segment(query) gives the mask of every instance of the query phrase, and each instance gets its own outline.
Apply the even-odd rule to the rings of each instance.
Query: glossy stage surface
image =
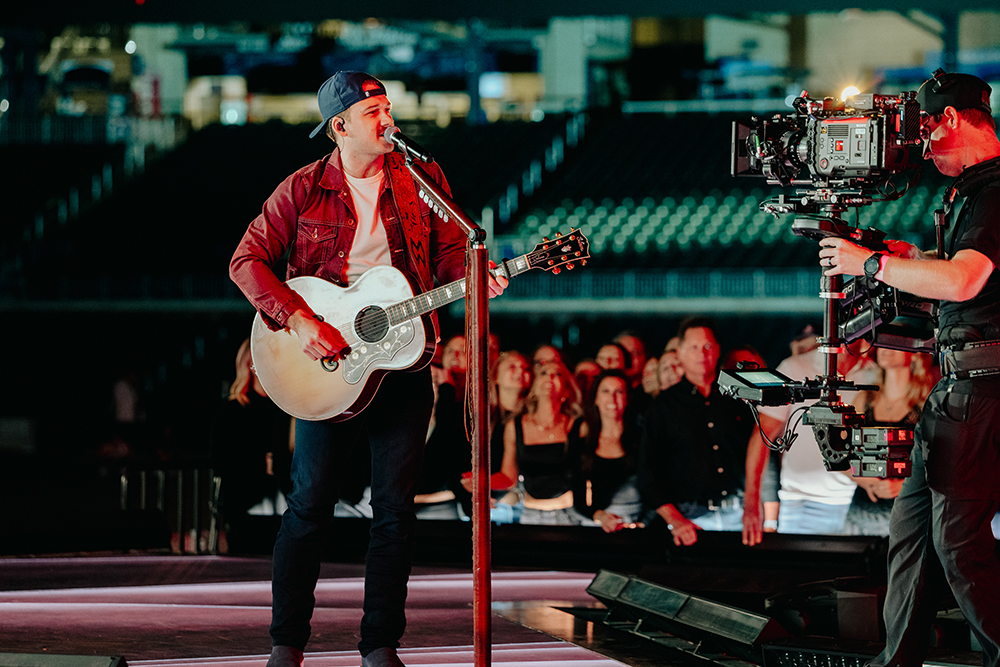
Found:
[[[264,667],[270,647],[268,628],[270,617],[270,563],[268,559],[191,556],[129,555],[0,559],[0,653],[123,656],[129,665],[164,667],[241,665]],[[492,664],[569,665],[576,667],[612,667],[623,663],[553,635],[593,635],[593,625],[557,608],[601,606],[585,590],[594,573],[543,571],[502,571],[493,573]],[[409,585],[408,628],[399,653],[408,665],[473,665],[472,575],[457,568],[416,567]],[[305,664],[320,667],[361,664],[356,648],[363,590],[362,565],[324,563],[317,591],[317,605]]]

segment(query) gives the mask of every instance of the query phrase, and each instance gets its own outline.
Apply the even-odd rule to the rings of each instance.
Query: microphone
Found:
[[[431,163],[435,160],[429,153],[418,144],[413,141],[402,134],[397,126],[390,126],[385,131],[383,137],[385,140],[395,145],[397,150],[411,157],[426,163]]]

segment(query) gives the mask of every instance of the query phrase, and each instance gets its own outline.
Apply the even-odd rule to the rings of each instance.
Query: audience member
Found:
[[[601,373],[602,369],[595,360],[587,358],[578,362],[574,368],[574,378],[578,385],[584,398],[585,403],[591,398],[595,379]]]
[[[747,442],[753,426],[752,414],[744,403],[720,394],[716,380],[720,352],[712,321],[706,318],[688,318],[680,325],[678,354],[684,374],[682,381],[657,395],[647,415],[640,450],[640,486],[644,502],[664,519],[677,545],[691,545],[697,541],[697,530],[740,530],[742,514],[740,496],[742,492]]]
[[[464,404],[464,392],[466,381],[466,360],[465,337],[460,334],[450,337],[444,346],[441,358],[443,381],[436,386],[432,424],[427,437],[423,460],[416,486],[415,510],[419,519],[460,519],[463,515],[458,501],[461,490],[461,475],[470,468],[470,445],[466,430]]]
[[[504,448],[503,440],[506,426],[510,421],[523,412],[526,397],[533,380],[533,373],[527,360],[518,350],[503,351],[493,366],[491,374],[490,394],[491,408],[491,473],[499,473],[502,467]]]
[[[753,364],[756,368],[766,368],[766,363],[762,357],[752,345],[744,344],[734,348],[728,352],[721,364],[720,368],[725,370],[736,369],[739,363]]]
[[[622,346],[628,354],[629,362],[625,370],[632,389],[639,389],[642,381],[642,374],[645,368],[647,360],[646,346],[641,338],[635,332],[625,331],[616,335],[612,342]]]
[[[680,340],[677,336],[668,341],[662,354],[659,359],[659,370],[660,390],[661,392],[678,383],[683,376],[683,371],[678,356],[678,349],[680,344]]]
[[[630,363],[630,356],[626,349],[621,345],[617,343],[608,343],[600,347],[595,358],[597,364],[603,369],[619,369],[626,370]]]
[[[640,384],[643,392],[650,396],[654,396],[660,392],[659,361],[658,357],[650,357],[643,367]]]
[[[912,428],[917,424],[924,403],[936,380],[931,372],[929,355],[878,347],[876,354],[878,391],[861,391],[855,398],[854,405],[865,417],[865,426],[896,426]],[[845,521],[844,533],[858,535],[873,535],[888,536],[890,515],[894,499],[880,498],[869,490],[857,487]]]
[[[602,371],[595,382],[596,390],[593,400],[586,407],[585,418],[571,436],[571,450],[576,452],[577,466],[574,477],[573,492],[575,508],[587,520],[596,522],[605,532],[612,533],[627,527],[636,527],[640,520],[642,507],[637,485],[636,458],[638,443],[638,428],[624,419],[630,390],[628,376],[618,368]]]
[[[466,377],[468,366],[466,348],[466,339],[464,335],[457,334],[448,339],[442,352],[441,363],[446,376],[446,382],[450,383],[455,389],[455,393],[460,396],[464,394]]]
[[[556,361],[568,365],[562,351],[558,348],[550,344],[542,344],[536,347],[532,355],[532,361],[533,373],[537,373],[541,365],[549,362]]]
[[[783,533],[838,534],[843,532],[845,519],[857,485],[879,498],[891,498],[897,496],[902,481],[851,477],[849,472],[828,472],[811,427],[796,420],[792,430],[795,434],[794,444],[782,456],[778,496],[780,501],[777,531]],[[747,449],[746,473],[747,481],[743,533],[744,543],[752,546],[760,542],[762,530],[760,488],[761,480],[770,452],[761,435],[761,431],[772,442],[785,431],[785,427],[795,411],[803,410],[815,401],[784,406],[759,408],[761,428],[754,431]],[[858,384],[871,384],[875,378],[875,364],[858,352],[864,341],[858,340],[837,357],[837,373],[848,381]],[[778,364],[777,371],[796,381],[816,377],[825,371],[826,355],[818,349],[791,356]],[[854,392],[842,391],[841,396],[845,401],[850,400]]]
[[[280,514],[285,506],[284,495],[291,490],[290,469],[291,457],[290,418],[271,401],[252,368],[249,340],[245,340],[239,348],[236,358],[236,377],[231,385],[229,395],[220,407],[213,424],[211,436],[213,469],[221,479],[220,504],[226,525],[232,527],[248,514]]]
[[[790,351],[792,356],[811,351],[819,346],[819,338],[823,327],[809,323],[804,326],[801,330],[797,331],[789,343]]]
[[[521,498],[517,503],[522,509],[519,521],[525,524],[565,525],[579,523],[578,515],[573,509],[572,483],[575,460],[570,448],[569,435],[581,413],[579,389],[565,365],[559,362],[543,363],[536,372],[531,388],[525,401],[525,411],[518,417],[508,422],[504,432],[504,457],[500,476],[512,486],[519,477],[521,482]]]

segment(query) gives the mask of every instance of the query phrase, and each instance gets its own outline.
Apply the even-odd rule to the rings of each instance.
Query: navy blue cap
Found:
[[[992,115],[990,103],[991,87],[983,80],[973,75],[958,73],[945,73],[943,69],[938,69],[933,73],[933,77],[923,83],[917,93],[917,98],[922,112],[932,115],[941,114],[947,106],[951,106],[957,110],[968,109],[979,109]]]
[[[310,138],[314,137],[321,132],[332,117],[337,115],[356,103],[374,96],[387,94],[383,83],[367,73],[354,71],[341,71],[336,73],[324,82],[318,92],[318,104],[323,120],[310,134]]]

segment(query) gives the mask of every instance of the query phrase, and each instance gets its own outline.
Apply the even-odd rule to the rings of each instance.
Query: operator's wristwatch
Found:
[[[863,267],[866,276],[871,279],[875,279],[877,273],[879,272],[881,264],[881,258],[886,254],[878,252],[873,254],[865,260]]]

